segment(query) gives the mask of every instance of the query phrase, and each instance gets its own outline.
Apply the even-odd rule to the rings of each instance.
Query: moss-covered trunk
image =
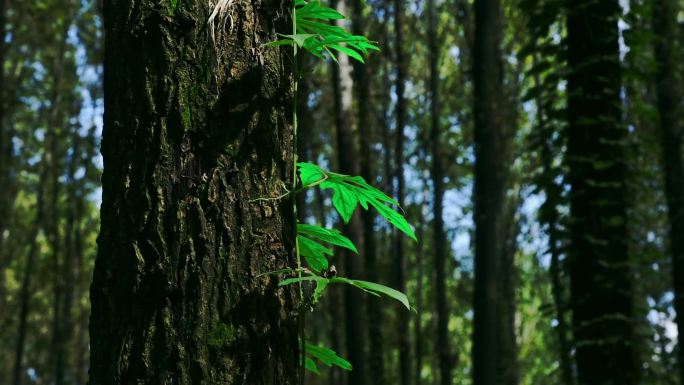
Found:
[[[260,45],[276,38],[275,32],[289,30],[289,0],[231,0],[215,25],[215,41],[208,21],[212,8],[206,0],[105,0],[104,15],[106,33],[103,197],[99,249],[91,291],[91,384],[295,384],[297,379],[297,330],[293,315],[296,299],[293,289],[278,289],[274,279],[256,275],[293,264],[294,219],[291,199],[277,200],[257,199],[282,195],[292,178],[292,129],[288,113],[292,92],[289,59],[277,48],[264,48]]]

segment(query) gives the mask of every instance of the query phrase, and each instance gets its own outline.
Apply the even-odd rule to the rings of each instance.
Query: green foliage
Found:
[[[306,369],[316,374],[319,374],[316,362],[317,361],[329,367],[336,366],[348,371],[352,370],[352,365],[346,360],[338,356],[336,352],[328,348],[307,343],[305,345],[305,363]]]
[[[376,188],[370,185],[361,176],[350,176],[326,171],[315,165],[308,163],[299,163],[300,177],[304,186],[320,185],[321,189],[329,189],[333,191],[332,201],[335,208],[345,223],[348,223],[359,204],[366,210],[371,206],[392,225],[413,239],[417,240],[414,232],[402,214],[390,208],[386,204],[398,206],[397,202]]]
[[[300,295],[304,296],[301,284],[308,282],[314,283],[315,287],[310,301],[302,301],[303,306],[317,303],[330,283],[344,283],[376,296],[384,296],[398,301],[410,310],[411,306],[407,296],[399,291],[377,283],[338,277],[328,271],[330,265],[328,259],[333,256],[333,250],[324,244],[341,247],[358,253],[356,246],[346,237],[336,230],[322,227],[298,223],[296,240],[297,262],[297,269],[287,269],[269,274],[296,273],[297,276],[282,280],[278,286],[300,284]],[[326,51],[333,60],[338,61],[334,51],[343,53],[360,62],[364,62],[363,56],[367,55],[370,50],[380,50],[364,36],[352,35],[340,26],[332,25],[331,21],[345,19],[344,15],[318,1],[295,0],[293,8],[294,34],[279,34],[283,39],[264,45],[273,47],[289,45],[293,47],[294,54],[297,55],[297,48],[303,48],[321,59]],[[302,162],[296,164],[302,187],[294,191],[295,193],[318,186],[323,190],[333,190],[332,204],[344,222],[348,223],[359,204],[366,210],[372,207],[391,224],[416,241],[416,236],[403,215],[390,206],[395,206],[400,209],[397,202],[378,189],[368,184],[362,177],[345,175],[324,170],[316,164]],[[333,350],[304,342],[302,362],[306,369],[314,373],[319,374],[317,361],[327,366],[337,366],[345,370],[352,370],[351,364],[338,356]],[[297,111],[295,107],[293,119],[296,134]],[[301,267],[301,256],[305,260],[307,268]],[[295,83],[295,94],[298,87]]]
[[[324,53],[328,53],[333,60],[338,61],[334,51],[341,52],[358,61],[364,62],[363,56],[367,55],[370,50],[379,51],[379,48],[365,37],[351,34],[342,27],[331,25],[329,21],[345,19],[344,15],[318,1],[312,1],[296,0],[294,14],[296,29],[296,34],[280,34],[283,39],[266,44],[266,46],[294,45],[305,49],[317,57],[322,58]]]
[[[348,279],[343,277],[337,277],[330,279],[330,282],[346,283],[361,289],[366,292],[379,297],[384,295],[398,301],[408,309],[406,310],[411,310],[411,306],[407,296],[403,293],[392,288],[372,282]]]
[[[351,241],[337,230],[324,228],[305,224],[297,224],[297,241],[300,255],[304,257],[308,265],[313,271],[318,272],[328,269],[329,265],[326,256],[332,256],[334,251],[318,242],[325,242],[334,245],[346,248],[358,253],[357,249]]]
[[[358,251],[352,242],[339,231],[334,229],[328,229],[306,224],[297,224],[297,234],[303,237],[306,236],[338,246],[346,248],[358,254]]]
[[[324,289],[331,283],[341,283],[350,285],[358,288],[368,293],[379,297],[386,296],[399,302],[409,310],[412,309],[409,299],[405,294],[387,286],[372,282],[350,279],[342,277],[337,277],[327,278],[310,272],[309,275],[285,279],[280,282],[278,286],[285,286],[297,283],[308,282],[315,282],[317,286],[316,290],[318,292],[317,299],[321,295]]]
[[[320,272],[320,271],[328,268],[328,262],[325,255],[331,255],[333,254],[332,250],[308,238],[301,236],[296,237],[299,250],[299,255],[303,256],[309,266],[313,271]]]

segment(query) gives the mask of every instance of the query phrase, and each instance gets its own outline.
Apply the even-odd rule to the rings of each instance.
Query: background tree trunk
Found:
[[[475,133],[474,209],[475,233],[475,274],[473,340],[473,385],[492,385],[496,384],[499,361],[497,341],[499,320],[497,312],[499,287],[497,274],[502,238],[498,231],[503,209],[504,187],[503,127],[501,117],[501,103],[503,98],[502,81],[501,44],[501,9],[499,0],[475,0],[475,30],[473,64]]]
[[[211,10],[206,2],[136,0],[128,2],[105,1],[105,109],[102,153],[104,158],[103,193],[99,247],[91,290],[92,311],[90,384],[226,384],[230,385],[297,384],[299,360],[295,317],[296,287],[278,289],[275,278],[255,278],[258,274],[294,265],[294,229],[293,200],[254,200],[283,194],[283,183],[291,184],[293,173],[291,113],[292,79],[282,50],[262,48],[261,44],[277,39],[275,32],[288,30],[291,3],[236,0],[229,9],[233,24],[217,22],[214,42],[207,22]]]
[[[553,138],[554,132],[546,115],[547,110],[540,94],[535,100],[537,107],[537,127],[540,137],[540,156],[542,171],[540,183],[546,197],[545,201],[540,208],[538,216],[541,224],[546,227],[546,231],[548,238],[548,252],[550,256],[549,274],[551,279],[551,288],[557,324],[555,328],[558,342],[558,357],[563,385],[574,385],[574,375],[567,322],[566,320],[567,306],[565,298],[564,283],[562,276],[561,255],[562,249],[560,245],[562,234],[560,226],[560,214],[557,206],[561,204],[562,192],[562,187],[557,184],[556,179],[558,174],[554,168],[555,147]],[[542,87],[541,77],[537,74],[534,78],[534,87]]]
[[[432,163],[431,168],[433,188],[432,210],[434,215],[433,222],[433,247],[434,253],[433,260],[435,275],[434,285],[437,325],[436,345],[439,367],[439,385],[452,385],[451,371],[452,361],[449,346],[448,326],[449,316],[447,308],[446,277],[446,266],[449,256],[443,216],[444,184],[445,173],[443,165],[444,159],[442,148],[442,136],[440,95],[439,88],[440,76],[439,71],[440,49],[438,41],[437,23],[438,23],[434,0],[427,0],[427,9],[428,26],[427,30],[428,44],[430,110],[430,140],[432,156]]]
[[[514,195],[506,199],[504,210],[501,217],[500,230],[502,235],[500,252],[499,268],[497,276],[499,281],[499,288],[497,313],[499,325],[498,330],[498,379],[497,383],[503,385],[518,385],[520,374],[519,375],[517,336],[515,327],[516,323],[518,275],[516,263],[516,255],[518,251],[517,236],[520,232],[520,226],[517,215],[520,200],[518,196]]]
[[[574,335],[579,385],[629,385],[639,382],[633,346],[632,294],[631,273],[628,255],[627,209],[625,163],[626,128],[621,124],[621,73],[618,42],[618,19],[622,13],[618,0],[573,0],[567,2],[568,58],[568,135],[567,158],[569,169],[568,180],[571,186],[569,231],[570,235],[569,258]]]
[[[21,288],[19,302],[19,319],[17,327],[17,336],[15,350],[14,364],[12,374],[12,381],[13,385],[21,385],[24,381],[24,354],[27,336],[28,322],[29,313],[31,309],[32,285],[33,276],[40,245],[37,240],[38,233],[44,225],[45,217],[45,182],[47,178],[47,168],[45,164],[46,153],[44,153],[41,162],[41,170],[36,199],[36,209],[34,222],[32,226],[31,232],[27,240],[29,245],[26,260],[22,274]],[[48,133],[47,138],[51,137]]]
[[[5,286],[5,281],[4,272],[9,263],[9,256],[6,252],[4,247],[5,239],[3,235],[8,226],[13,198],[10,171],[13,159],[13,155],[12,130],[5,123],[6,88],[4,64],[5,60],[6,12],[6,0],[0,0],[0,63],[4,63],[0,67],[0,185],[6,186],[0,193],[0,309],[4,308]],[[3,363],[0,363],[0,379],[4,379]]]
[[[431,200],[432,195],[429,189],[428,179],[424,177],[421,181],[422,185],[422,197],[420,207],[420,214],[416,231],[416,236],[419,242],[416,249],[416,262],[417,266],[415,298],[414,300],[416,309],[420,309],[424,307],[425,282],[425,269],[426,243],[419,241],[426,236],[427,220],[428,214],[431,209]],[[426,342],[425,338],[424,327],[420,314],[416,314],[415,321],[413,326],[414,336],[414,363],[413,384],[418,385],[422,384],[422,372],[424,361],[424,354]],[[427,152],[426,150],[421,150],[423,159]],[[432,277],[431,273],[428,277]]]
[[[298,88],[296,97],[298,121],[298,132],[297,136],[302,139],[297,141],[297,151],[298,161],[309,162],[314,162],[313,155],[311,150],[312,146],[311,139],[314,135],[312,113],[308,103],[311,91],[310,82],[308,78],[300,76],[298,83]],[[314,215],[313,210],[308,209],[307,204],[307,193],[296,194],[297,214],[299,223],[305,223],[309,215]],[[298,66],[301,74],[307,74],[311,69],[311,62],[305,53],[298,56]]]
[[[657,93],[657,106],[660,120],[659,125],[661,136],[663,159],[663,167],[665,171],[665,189],[668,207],[670,252],[672,260],[672,267],[675,301],[676,320],[679,332],[678,360],[680,376],[680,383],[684,384],[684,321],[684,161],[682,150],[683,131],[681,121],[681,93],[678,86],[677,67],[678,61],[675,53],[678,46],[677,21],[678,3],[672,0],[656,0],[653,4],[653,27],[655,34],[655,57],[657,61],[656,81]]]
[[[372,107],[370,93],[369,64],[353,61],[353,78],[357,109],[357,120],[360,154],[360,174],[367,182],[374,184],[377,179],[374,171],[372,155],[373,154],[372,141],[375,125],[371,123],[369,108]],[[369,344],[372,348],[368,352],[368,371],[373,380],[373,385],[386,385],[387,381],[385,373],[384,344],[382,332],[382,300],[374,298],[368,298],[366,302],[367,328]],[[363,223],[363,249],[362,256],[364,260],[365,276],[368,281],[379,282],[377,250],[375,232],[375,219],[377,214],[370,210],[363,210],[361,214]],[[352,32],[356,35],[367,35],[364,13],[364,2],[354,0],[352,10]]]
[[[356,147],[356,135],[352,126],[353,113],[352,109],[353,93],[352,67],[349,57],[341,53],[338,57],[338,63],[332,63],[334,102],[338,160],[338,166],[341,173],[349,175],[359,175],[359,166]],[[344,289],[345,317],[345,343],[347,350],[347,358],[352,365],[354,369],[347,373],[347,385],[366,385],[365,323],[364,318],[365,300],[364,293],[350,286]],[[360,212],[358,209],[353,215],[349,223],[344,226],[344,232],[359,250],[364,250],[362,229],[363,225]],[[363,279],[363,265],[356,254],[346,249],[341,251],[344,256],[344,274],[354,279]],[[335,0],[335,8],[344,15],[348,14],[345,0]],[[344,21],[338,21],[341,25]]]
[[[406,59],[404,53],[404,8],[405,4],[404,0],[394,0],[394,16],[396,80],[395,84],[396,92],[396,131],[394,157],[394,175],[396,191],[396,199],[400,207],[404,206],[405,185],[404,176],[404,155],[405,147],[404,142],[407,110],[405,97],[406,67]],[[411,380],[410,373],[409,314],[403,309],[397,308],[399,363],[400,385],[409,385]],[[395,265],[397,284],[396,289],[402,292],[406,292],[406,263],[404,234],[394,229],[394,247]]]

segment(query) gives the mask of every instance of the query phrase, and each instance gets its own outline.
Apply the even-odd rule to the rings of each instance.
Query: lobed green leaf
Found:
[[[322,189],[333,189],[333,195],[332,199],[333,205],[336,209],[345,223],[349,222],[358,203],[358,196],[351,188],[343,184],[337,183],[330,181],[326,181],[321,184]]]
[[[338,230],[325,228],[306,224],[297,224],[297,231],[299,235],[307,236],[318,240],[338,246],[343,247],[358,253],[358,251],[354,244]]]
[[[305,361],[305,368],[315,374],[319,375],[320,373],[315,362],[309,357],[304,357]]]
[[[330,367],[334,365],[348,371],[352,370],[352,366],[350,362],[339,356],[338,356],[336,352],[331,349],[321,346],[317,346],[306,342],[305,347],[305,353],[310,356],[316,359],[320,362]]]
[[[306,187],[326,178],[325,172],[317,165],[311,163],[301,162],[297,164],[299,170],[300,178],[302,185]]]
[[[329,265],[327,259],[326,255],[331,255],[333,254],[332,250],[308,238],[298,235],[297,237],[297,241],[299,249],[299,254],[304,257],[308,265],[313,271],[318,272],[327,269]]]

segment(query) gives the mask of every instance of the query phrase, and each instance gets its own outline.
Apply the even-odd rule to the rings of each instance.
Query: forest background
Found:
[[[684,21],[680,0],[597,0],[566,3],[558,0],[411,0],[369,0],[365,3],[339,0],[332,5],[349,16],[349,27],[377,42],[382,51],[369,55],[363,67],[340,54],[339,62],[302,60],[297,106],[299,117],[298,158],[336,170],[355,172],[399,201],[419,240],[411,243],[382,221],[366,215],[351,222],[362,252],[353,268],[338,262],[337,270],[404,290],[418,311],[405,314],[393,304],[369,296],[345,300],[347,291],[331,289],[307,323],[309,338],[331,347],[355,366],[351,373],[333,367],[306,378],[310,384],[472,384],[475,360],[482,371],[496,373],[498,384],[585,384],[583,378],[598,376],[601,368],[577,361],[577,348],[615,338],[629,343],[631,366],[622,368],[636,383],[666,385],[684,382],[682,353],[677,341],[676,292],[683,293],[684,246],[684,216],[682,160],[682,72]],[[90,296],[100,219],[102,157],[99,152],[103,125],[103,39],[102,4],[88,0],[0,0],[0,62],[0,384],[85,384],[88,380]],[[298,200],[300,221],[341,227],[325,193],[310,192]],[[578,334],[576,318],[604,316],[614,297],[626,303],[616,310],[630,326],[597,335]],[[581,126],[613,125],[620,133],[582,139]],[[602,62],[592,86],[581,83],[582,63]],[[492,283],[494,296],[476,296],[476,268]],[[599,294],[587,305],[576,299],[583,287]],[[496,331],[496,343],[478,338],[477,327]],[[604,191],[597,206],[581,205],[593,193]],[[594,269],[594,262],[572,262],[582,254],[608,270]],[[496,230],[477,234],[478,223],[489,223]],[[494,202],[489,211],[478,209],[475,202]],[[490,250],[489,257],[477,257],[477,248]],[[614,222],[603,227],[594,223],[601,218]],[[583,6],[596,12],[577,17]],[[595,122],[577,119],[594,114]],[[586,188],[587,196],[572,194]]]

